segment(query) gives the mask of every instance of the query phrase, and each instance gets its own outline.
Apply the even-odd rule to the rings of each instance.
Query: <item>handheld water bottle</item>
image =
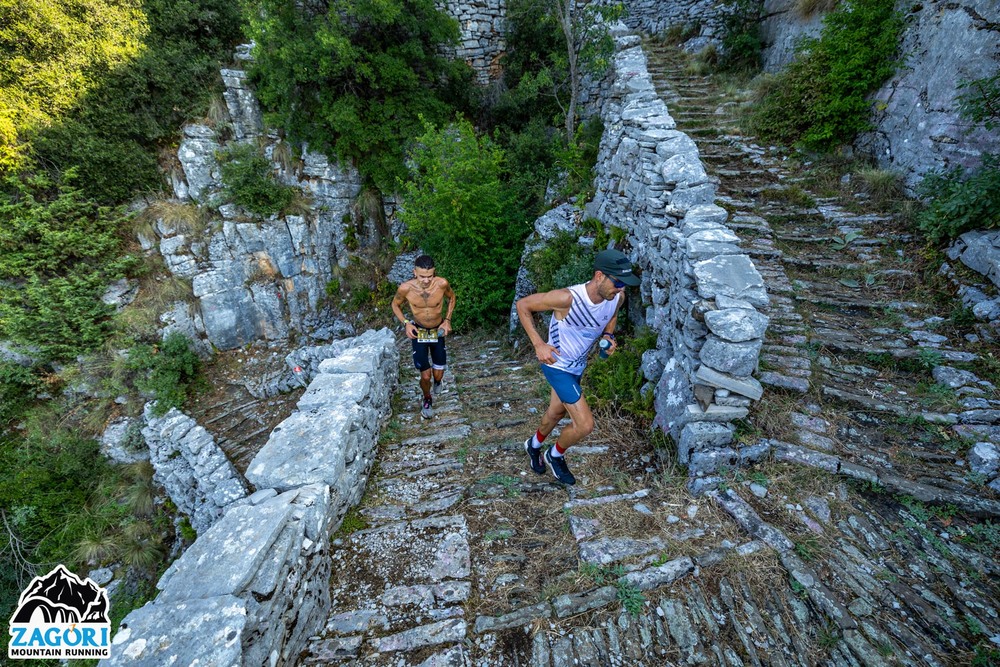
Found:
[[[599,359],[607,359],[609,355],[608,351],[611,346],[611,342],[606,338],[602,338],[599,342]]]

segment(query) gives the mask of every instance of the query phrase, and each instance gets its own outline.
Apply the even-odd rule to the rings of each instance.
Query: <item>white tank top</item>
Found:
[[[572,296],[572,304],[565,318],[559,321],[553,314],[550,320],[548,344],[559,349],[560,354],[555,356],[556,362],[549,366],[575,375],[581,375],[586,367],[588,353],[600,337],[607,324],[616,314],[621,294],[617,294],[613,300],[594,304],[587,293],[585,284],[578,284],[568,288]]]

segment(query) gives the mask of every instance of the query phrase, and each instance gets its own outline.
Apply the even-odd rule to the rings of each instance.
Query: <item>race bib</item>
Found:
[[[438,329],[426,329],[418,327],[416,329],[418,343],[434,343],[438,342]]]

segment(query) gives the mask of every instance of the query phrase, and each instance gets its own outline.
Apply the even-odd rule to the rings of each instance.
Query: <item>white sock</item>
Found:
[[[537,436],[537,432],[536,434],[532,436],[531,443],[531,447],[535,449],[540,449],[541,447],[541,442],[538,441]]]
[[[560,452],[555,443],[550,449],[550,456],[556,458],[561,458],[565,455]]]

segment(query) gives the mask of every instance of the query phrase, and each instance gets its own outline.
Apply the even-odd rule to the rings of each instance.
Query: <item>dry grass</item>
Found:
[[[213,93],[210,99],[203,122],[206,125],[216,130],[225,126],[230,122],[230,117],[228,107],[222,94],[218,93]]]
[[[201,238],[208,227],[209,218],[206,210],[193,203],[183,202],[173,199],[164,198],[153,201],[143,212],[136,217],[133,223],[133,233],[149,239],[155,239],[160,236],[156,228],[161,226],[174,233],[183,234],[196,239]]]
[[[899,173],[874,167],[864,167],[854,172],[861,182],[863,190],[871,198],[871,202],[881,211],[889,210],[895,207],[905,196],[902,177]]]

